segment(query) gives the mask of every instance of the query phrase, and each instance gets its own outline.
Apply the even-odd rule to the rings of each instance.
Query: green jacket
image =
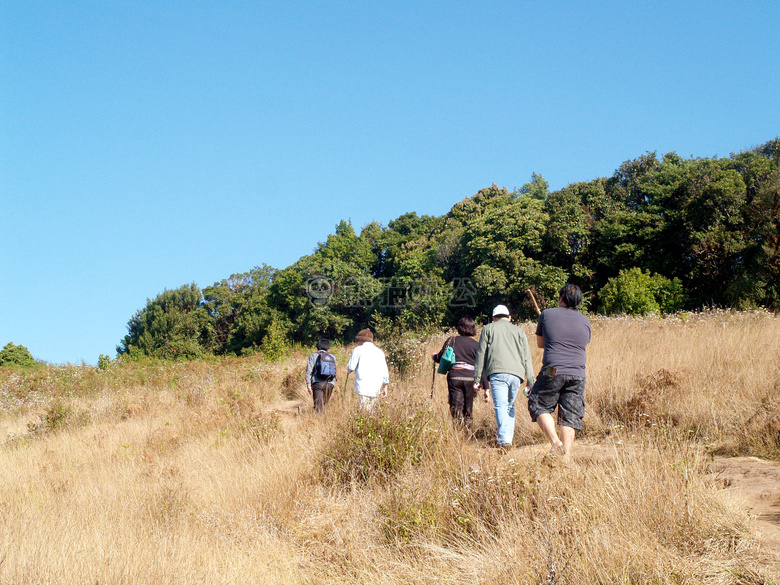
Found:
[[[526,385],[531,386],[535,380],[529,344],[526,335],[523,330],[506,319],[500,319],[483,327],[480,337],[476,357],[474,377],[475,382],[479,382],[483,369],[488,377],[493,374],[502,373],[512,374],[524,379]]]

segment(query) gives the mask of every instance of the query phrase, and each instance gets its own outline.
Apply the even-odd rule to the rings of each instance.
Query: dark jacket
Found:
[[[478,345],[477,341],[470,337],[459,335],[447,339],[440,351],[433,356],[435,363],[439,362],[448,345],[452,345],[455,354],[456,364],[447,374],[447,379],[466,379],[473,380],[475,361]],[[481,383],[483,388],[489,387],[489,382],[487,377],[484,373],[481,377]]]

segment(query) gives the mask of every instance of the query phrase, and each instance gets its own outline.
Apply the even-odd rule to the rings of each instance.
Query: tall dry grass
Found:
[[[712,311],[699,314],[688,314],[662,319],[597,319],[593,325],[593,342],[589,353],[588,394],[592,415],[589,430],[603,432],[616,424],[636,428],[657,425],[673,426],[687,433],[717,454],[748,454],[780,459],[780,321],[776,315],[764,311],[742,312]]]
[[[0,372],[0,583],[711,583],[778,583],[760,548],[752,518],[725,495],[706,467],[713,451],[772,454],[772,441],[744,438],[751,423],[769,436],[777,411],[766,400],[778,384],[778,321],[771,314],[712,314],[665,320],[594,320],[589,356],[587,421],[571,466],[552,466],[543,460],[544,442],[519,405],[516,447],[506,457],[489,447],[495,429],[490,406],[480,403],[476,409],[478,440],[467,441],[448,419],[443,378],[438,377],[434,402],[428,401],[432,374],[427,356],[443,344],[444,336],[406,346],[409,377],[391,384],[391,395],[380,412],[367,417],[341,401],[342,384],[326,416],[313,415],[303,381],[304,352],[273,365],[250,358],[180,364],[120,362],[104,373],[85,368],[53,368],[30,376]],[[280,410],[290,400],[304,400],[304,411]],[[338,348],[339,362],[344,365],[348,349]],[[537,369],[542,355],[534,350]]]

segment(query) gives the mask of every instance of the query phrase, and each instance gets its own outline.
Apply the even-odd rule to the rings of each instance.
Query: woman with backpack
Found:
[[[462,317],[458,322],[457,326],[458,336],[448,338],[440,351],[432,356],[434,362],[439,363],[449,346],[453,348],[455,362],[447,373],[448,401],[451,415],[455,421],[463,424],[469,437],[472,432],[473,408],[473,401],[476,392],[473,385],[475,362],[478,345],[477,341],[473,338],[476,334],[476,326],[474,320],[468,317]],[[482,379],[483,387],[490,387],[487,378],[483,374]]]

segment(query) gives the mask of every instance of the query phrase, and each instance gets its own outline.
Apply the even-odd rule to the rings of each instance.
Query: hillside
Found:
[[[779,582],[776,483],[780,458],[780,412],[776,398],[780,382],[780,322],[771,312],[715,312],[660,318],[592,318],[585,427],[568,466],[544,460],[545,443],[520,406],[514,446],[507,455],[491,447],[495,426],[490,405],[477,406],[475,439],[467,440],[450,424],[441,376],[430,402],[431,369],[428,355],[442,346],[443,334],[430,339],[388,338],[378,340],[405,375],[394,371],[389,398],[377,416],[359,416],[350,397],[342,403],[343,375],[336,396],[325,416],[313,415],[303,382],[306,347],[272,363],[256,355],[183,362],[116,360],[104,370],[71,366],[32,371],[0,370],[0,582],[113,583],[679,583],[769,584]],[[335,350],[342,369],[350,347]]]

